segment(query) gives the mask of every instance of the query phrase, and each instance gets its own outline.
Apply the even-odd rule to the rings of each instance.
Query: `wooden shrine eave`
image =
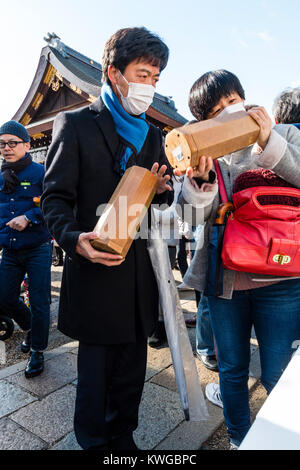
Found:
[[[58,72],[58,77],[60,77],[67,81],[67,83],[71,84],[73,89],[76,90],[76,88],[79,92],[91,97],[99,96],[99,94],[101,79],[100,70],[99,73],[99,84],[95,85],[96,84],[88,83],[82,79],[78,76],[63,63],[59,58],[56,51],[49,47],[50,51],[48,55],[48,60]]]
[[[54,69],[48,61],[46,56],[43,53],[43,51],[48,48],[44,48],[41,55],[38,65],[37,70],[32,83],[28,92],[23,102],[20,107],[16,113],[12,118],[26,126],[32,119],[42,100],[45,93],[49,87],[54,75]]]
[[[30,136],[53,129],[53,125],[56,114],[44,119],[39,120],[30,124],[26,126]],[[166,119],[166,116],[162,116],[159,112],[155,110],[150,107],[146,114],[150,117],[154,119],[159,122],[162,122],[162,118],[166,122],[166,126],[171,126],[172,128],[180,126],[181,124],[171,119]],[[67,108],[60,111],[69,111],[83,107],[80,105],[76,105],[75,106],[65,107]]]
[[[81,107],[95,100],[95,98],[82,90],[72,83],[59,72],[58,71],[49,60],[49,54],[51,54],[50,48],[46,47],[42,51],[37,70],[29,90],[24,100],[16,114],[12,118],[27,127],[34,119],[40,107],[48,93],[50,88],[56,91],[62,84],[66,86],[80,97],[81,103]],[[74,106],[73,109],[75,109],[80,106]],[[68,110],[66,109],[61,109],[60,111]]]
[[[66,46],[69,55],[65,56],[57,49],[49,45],[42,49],[37,69],[29,90],[23,102],[13,118],[28,128],[30,135],[52,130],[54,119],[58,112],[74,110],[86,106],[97,99],[101,92],[101,66],[86,58]],[[153,104],[146,113],[150,120],[163,129],[178,127],[184,124],[184,118],[178,114],[175,108],[166,97],[156,94]]]
[[[183,124],[175,120],[174,120],[154,109],[150,106],[150,107],[146,113],[146,115],[151,117],[160,122],[163,122],[165,126],[169,126],[173,128],[182,126]]]
[[[27,127],[28,133],[29,131],[30,136],[40,133],[44,131],[52,130],[53,127],[54,117],[50,117],[52,118],[45,119],[28,125]]]
[[[30,135],[31,136],[36,135],[35,134],[53,129],[53,126],[54,120],[57,114],[58,113],[54,112],[46,118],[35,121],[27,125],[26,127]],[[60,112],[67,111],[71,111],[83,107],[83,104],[77,104],[77,105],[66,106],[65,108],[61,108]],[[85,101],[84,105],[89,105]]]

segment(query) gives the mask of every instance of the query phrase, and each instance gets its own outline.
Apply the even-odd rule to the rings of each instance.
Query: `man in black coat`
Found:
[[[139,238],[134,241],[125,259],[113,254],[97,251],[90,245],[90,240],[97,236],[92,232],[97,222],[97,207],[108,202],[126,168],[136,164],[156,173],[158,181],[157,193],[152,203],[164,203],[168,201],[172,189],[169,183],[171,171],[163,149],[161,131],[145,121],[145,113],[152,102],[156,83],[168,60],[168,49],[161,39],[144,28],[127,28],[117,32],[106,43],[102,64],[103,70],[101,98],[86,108],[57,115],[53,131],[53,140],[47,157],[44,190],[41,200],[42,210],[51,233],[66,253],[61,290],[58,327],[63,333],[79,341],[78,362],[78,379],[74,427],[77,440],[83,449],[136,449],[132,434],[138,423],[138,410],[144,383],[147,349],[147,338],[152,332],[156,324],[158,312],[158,291],[147,248],[147,240]]]

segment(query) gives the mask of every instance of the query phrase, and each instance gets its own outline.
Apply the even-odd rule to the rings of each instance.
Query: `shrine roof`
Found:
[[[25,125],[29,124],[37,113],[38,107],[48,92],[51,82],[55,77],[60,77],[65,80],[70,84],[83,96],[88,100],[92,101],[100,95],[101,89],[101,80],[102,68],[100,63],[86,56],[64,44],[57,35],[48,33],[48,38],[44,38],[49,44],[42,49],[39,64],[31,86],[22,104],[14,117]],[[159,120],[159,116],[162,115],[166,117],[165,122],[172,126],[185,124],[187,120],[177,112],[174,101],[170,97],[155,93],[154,99],[151,107],[153,111],[150,110],[149,115]]]

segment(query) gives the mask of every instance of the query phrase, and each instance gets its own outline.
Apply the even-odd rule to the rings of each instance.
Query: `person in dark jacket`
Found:
[[[142,166],[157,175],[158,182],[157,193],[152,202],[167,203],[171,189],[169,183],[171,171],[164,152],[161,131],[146,121],[145,114],[153,99],[156,83],[168,60],[168,49],[161,39],[144,28],[126,28],[115,33],[106,43],[102,64],[103,73],[101,97],[88,107],[58,115],[54,123],[53,140],[47,156],[44,190],[41,200],[43,214],[51,232],[66,254],[61,290],[58,327],[63,333],[79,341],[78,362],[78,380],[74,424],[76,438],[83,449],[137,449],[132,435],[138,424],[138,411],[144,383],[147,351],[147,338],[152,332],[156,324],[158,315],[158,292],[153,270],[147,249],[147,239],[136,238],[124,260],[121,256],[94,250],[89,241],[97,236],[92,232],[97,222],[97,207],[108,202],[126,169],[134,165]]]
[[[0,148],[4,161],[1,166],[0,183],[0,244],[3,248],[0,266],[0,307],[16,321],[23,330],[27,331],[24,341],[21,346],[22,352],[28,352],[31,348],[31,355],[25,371],[25,377],[30,378],[38,375],[43,371],[44,365],[43,351],[47,348],[49,329],[50,307],[51,257],[51,237],[39,208],[32,199],[41,195],[44,175],[44,167],[32,161],[32,156],[27,152],[30,148],[30,137],[25,127],[15,121],[8,121],[0,127]],[[29,280],[29,290],[30,310],[20,298],[20,286],[27,272]]]

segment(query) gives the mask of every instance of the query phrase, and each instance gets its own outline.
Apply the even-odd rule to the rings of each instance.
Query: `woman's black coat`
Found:
[[[113,122],[111,115],[100,99],[94,103],[86,108],[58,115],[55,121],[52,143],[47,156],[44,190],[41,200],[42,211],[51,234],[67,254],[64,268],[61,288],[58,327],[67,336],[87,343],[104,344],[117,344],[135,341],[137,326],[146,337],[153,331],[158,313],[158,291],[146,245],[147,241],[139,239],[134,241],[123,263],[116,267],[109,267],[91,262],[77,254],[75,250],[79,233],[93,231],[97,221],[96,210],[99,205],[108,202],[121,177],[113,169],[120,141]],[[154,162],[158,161],[160,165],[167,164],[170,171],[163,148],[160,130],[151,125],[143,147],[135,163],[150,170]],[[166,203],[170,193],[167,191],[159,196],[155,196],[153,203]]]

